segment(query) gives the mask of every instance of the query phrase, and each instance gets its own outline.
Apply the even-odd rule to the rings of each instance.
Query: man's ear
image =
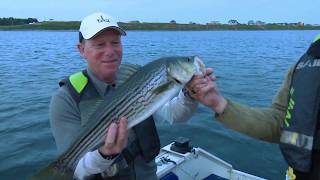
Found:
[[[80,54],[83,58],[85,58],[84,53],[84,44],[82,43],[78,43],[77,46],[78,49]]]

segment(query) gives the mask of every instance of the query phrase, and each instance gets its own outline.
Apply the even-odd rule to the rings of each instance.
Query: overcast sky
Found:
[[[266,22],[303,22],[307,24],[320,24],[320,0],[33,0],[29,1],[23,0],[0,0],[0,17],[6,17],[25,18],[29,17],[36,18],[41,21],[50,19],[67,21],[74,20],[79,21],[85,16],[93,12],[101,11],[111,15],[120,21],[125,22],[136,20],[144,22],[168,22],[175,19],[178,23],[189,23],[190,21],[198,23],[206,23],[212,21],[218,21],[225,23],[231,19],[235,19],[242,23],[246,23],[250,20],[258,20]]]

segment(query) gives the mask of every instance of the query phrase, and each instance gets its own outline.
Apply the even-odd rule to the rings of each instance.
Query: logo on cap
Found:
[[[108,19],[103,18],[102,14],[100,17],[100,19],[97,19],[98,23],[105,22],[110,22],[110,20]]]

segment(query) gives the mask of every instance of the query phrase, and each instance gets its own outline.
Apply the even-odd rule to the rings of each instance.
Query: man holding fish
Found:
[[[50,165],[37,176],[42,178],[49,176],[59,179],[67,179],[72,178],[81,179],[156,179],[156,165],[154,159],[160,150],[160,141],[155,126],[154,120],[164,119],[170,122],[182,122],[188,120],[197,106],[197,102],[189,96],[186,86],[195,73],[210,75],[211,71],[205,72],[204,65],[198,57],[172,57],[159,59],[143,67],[135,65],[121,64],[122,56],[122,48],[121,37],[127,34],[121,29],[113,18],[103,13],[94,13],[84,18],[80,25],[78,49],[81,55],[88,62],[88,68],[84,71],[73,74],[59,83],[61,87],[52,98],[50,106],[50,121],[53,133],[60,155],[59,159]]]

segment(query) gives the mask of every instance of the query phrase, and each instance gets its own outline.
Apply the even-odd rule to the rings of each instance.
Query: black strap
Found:
[[[128,165],[131,164],[138,155],[141,154],[141,150],[140,148],[137,140],[136,140],[132,142],[122,151],[122,154],[126,161]]]
[[[152,116],[149,117],[149,118],[133,127],[133,129],[138,138],[137,140],[138,142],[139,147],[141,148],[141,152],[143,157],[146,162],[150,162],[151,161],[159,154],[160,148],[160,141],[158,133]],[[148,135],[146,138],[146,134]]]

